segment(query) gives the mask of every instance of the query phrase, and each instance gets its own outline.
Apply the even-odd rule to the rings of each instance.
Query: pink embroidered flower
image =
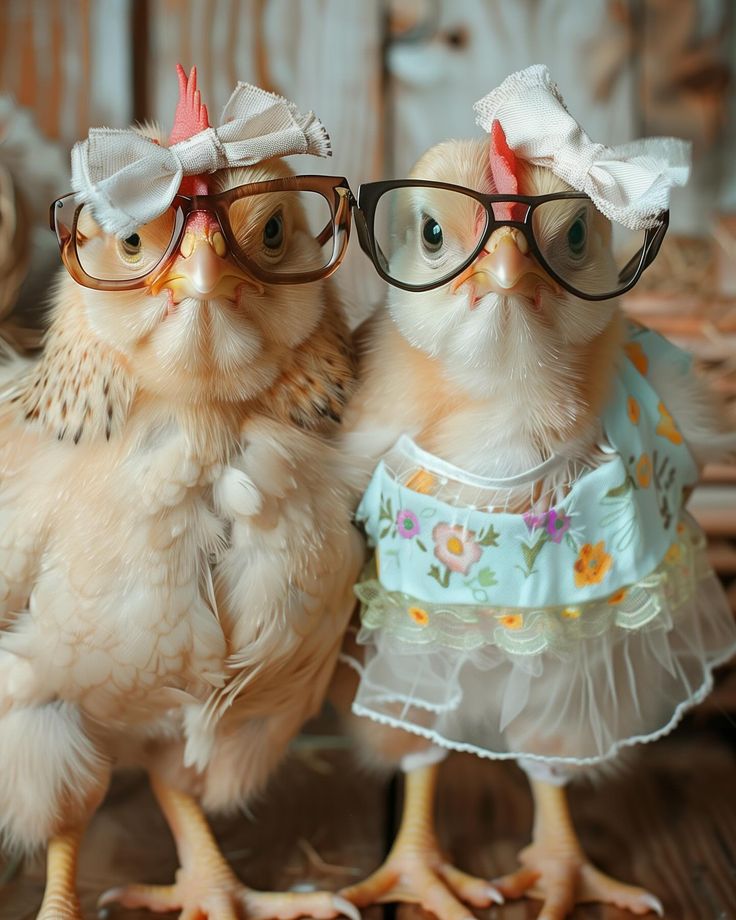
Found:
[[[527,528],[531,531],[544,527],[547,519],[546,513],[539,515],[534,514],[530,511],[528,511],[523,514],[523,518],[526,524]]]
[[[420,531],[419,521],[416,515],[410,509],[403,509],[398,512],[396,519],[396,525],[399,536],[406,539],[410,539],[418,535]]]
[[[441,523],[434,527],[432,535],[435,544],[434,551],[435,557],[451,571],[466,575],[472,566],[481,558],[482,548],[474,539],[475,533],[467,530],[461,526]]]
[[[570,527],[571,522],[571,518],[559,512],[555,509],[551,509],[547,515],[547,531],[552,541],[556,543],[560,543]]]

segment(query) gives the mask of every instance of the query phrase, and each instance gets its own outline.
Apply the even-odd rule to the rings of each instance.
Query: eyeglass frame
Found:
[[[548,264],[537,245],[532,224],[532,216],[536,207],[549,201],[576,199],[592,201],[588,195],[578,192],[561,192],[538,196],[495,194],[487,194],[462,186],[437,181],[404,179],[365,183],[359,186],[355,222],[361,247],[371,260],[379,275],[392,286],[411,292],[424,292],[441,287],[457,277],[474,262],[495,230],[502,226],[517,228],[524,237],[531,252],[544,269],[562,288],[580,298],[591,301],[603,301],[624,294],[636,284],[644,271],[656,257],[669,225],[669,210],[661,211],[657,216],[658,225],[645,229],[644,242],[639,254],[639,262],[633,275],[623,287],[605,294],[590,294],[577,289],[559,276]],[[475,200],[483,206],[487,216],[487,225],[470,255],[451,273],[440,280],[418,285],[402,282],[389,275],[381,264],[374,230],[376,209],[380,199],[386,192],[399,188],[436,188],[457,193]],[[496,219],[492,207],[493,203],[518,203],[528,205],[523,221]],[[619,277],[629,270],[635,254],[619,273]]]
[[[214,214],[234,260],[241,269],[256,280],[274,284],[303,284],[329,277],[336,271],[346,254],[350,233],[351,216],[355,201],[346,178],[341,176],[300,175],[244,184],[219,193],[204,195],[175,195],[169,207],[176,207],[176,217],[171,239],[164,253],[157,263],[143,275],[130,279],[98,279],[86,272],[80,261],[76,243],[79,216],[85,204],[78,205],[73,215],[69,232],[56,220],[57,209],[76,194],[69,193],[54,200],[49,208],[49,225],[57,238],[63,263],[74,280],[81,285],[94,290],[121,291],[140,289],[154,285],[174,261],[190,215],[197,212]],[[326,199],[330,208],[331,219],[315,239],[322,247],[332,236],[333,248],[329,263],[318,269],[288,274],[269,271],[252,262],[243,255],[230,226],[229,209],[234,201],[280,191],[307,191],[319,194]]]

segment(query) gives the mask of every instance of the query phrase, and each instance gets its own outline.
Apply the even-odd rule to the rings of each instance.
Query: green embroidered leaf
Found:
[[[542,532],[534,545],[530,545],[525,543],[521,543],[522,552],[527,568],[526,572],[527,576],[532,574],[536,560],[542,548],[547,541],[548,536],[546,532]]]
[[[388,513],[389,517],[393,520],[395,516],[394,515],[392,508],[392,502],[390,498],[386,498],[386,506]]]
[[[449,587],[450,570],[445,567],[443,572],[438,565],[432,564],[428,572],[429,576],[435,579],[441,587],[445,588]]]
[[[434,517],[438,511],[433,507],[429,506],[421,509],[420,513],[420,517],[427,519]]]
[[[578,544],[572,535],[568,532],[565,536],[565,540],[567,545],[575,554],[578,554],[579,550]]]
[[[498,583],[493,570],[487,567],[485,567],[478,572],[477,577],[478,583],[483,587],[490,587],[495,585]]]
[[[482,546],[492,546],[494,547],[498,545],[499,535],[492,525],[490,525],[487,530],[477,537],[477,542]]]
[[[631,477],[628,477],[619,485],[608,490],[605,494],[605,498],[616,498],[624,495],[633,488]]]
[[[425,544],[418,538],[415,540],[416,544],[422,552],[426,552],[427,550]]]
[[[488,603],[488,596],[487,592],[481,589],[477,588],[472,590],[473,597],[477,602],[482,603]]]
[[[389,533],[391,529],[391,528],[390,524],[383,526],[383,528],[379,534],[379,538],[382,539],[386,537]]]

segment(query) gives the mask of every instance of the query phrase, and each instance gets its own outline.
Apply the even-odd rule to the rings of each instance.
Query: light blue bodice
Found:
[[[661,396],[654,389],[647,375],[654,364],[677,363],[687,372],[690,357],[655,333],[632,324],[623,360],[601,422],[611,456],[597,467],[583,470],[562,499],[540,514],[521,514],[489,509],[481,499],[516,483],[473,476],[424,451],[404,436],[390,453],[403,457],[401,469],[380,460],[356,513],[376,551],[379,579],[385,591],[400,592],[421,602],[519,607],[523,608],[574,605],[610,597],[651,573],[677,549],[684,503],[697,478],[697,467]],[[451,500],[453,484],[457,484],[457,500]]]

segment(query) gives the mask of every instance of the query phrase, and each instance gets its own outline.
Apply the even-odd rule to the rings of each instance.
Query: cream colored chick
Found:
[[[41,919],[80,920],[74,877],[78,842],[117,764],[146,766],[177,843],[183,867],[171,889],[131,888],[106,897],[199,917],[334,915],[341,905],[328,895],[264,895],[246,890],[231,873],[209,833],[198,803],[214,809],[237,809],[261,787],[300,725],[318,709],[353,603],[351,589],[363,552],[350,524],[344,461],[330,441],[353,377],[346,325],[328,282],[286,287],[254,282],[233,261],[212,214],[192,213],[175,260],[154,289],[107,292],[80,287],[64,272],[54,290],[51,325],[40,360],[11,368],[0,408],[0,829],[4,844],[24,852],[49,846],[48,879]],[[250,202],[240,210],[232,232],[258,246],[280,234],[280,257],[300,266],[314,240],[304,232],[304,217],[291,198],[281,204],[278,235],[262,208]],[[90,218],[79,227],[90,274],[131,273],[160,228],[155,221],[124,240],[105,238]],[[208,177],[211,192],[291,174],[280,159]],[[205,702],[224,687],[226,702],[205,712]],[[188,763],[184,766],[184,721],[192,726]]]
[[[555,455],[568,461],[537,483],[532,493],[541,499],[574,478],[579,467],[601,463],[601,413],[622,355],[625,327],[618,301],[587,302],[559,288],[534,259],[517,230],[504,225],[493,232],[477,260],[458,278],[431,291],[416,293],[390,287],[386,310],[378,314],[364,333],[360,386],[346,414],[347,444],[362,465],[364,487],[377,461],[405,434],[422,449],[478,477],[505,478],[522,474]],[[607,877],[590,864],[573,831],[562,786],[532,770],[530,776],[537,808],[533,845],[521,854],[523,869],[492,884],[457,871],[439,851],[432,815],[437,766],[443,752],[419,735],[385,727],[370,719],[353,717],[352,725],[366,759],[406,770],[405,812],[399,835],[385,864],[366,881],[342,892],[358,906],[390,900],[415,901],[444,920],[467,920],[468,904],[481,907],[529,892],[545,900],[540,919],[559,920],[579,901],[605,901],[640,913],[662,909],[656,897]],[[723,452],[729,439],[719,437],[719,412],[704,388],[672,366],[656,369],[657,388],[668,395],[668,406],[701,463]],[[428,151],[413,169],[412,178],[445,182],[486,193],[497,192],[489,167],[488,140],[444,142]],[[453,209],[442,206],[447,197],[430,188],[417,193],[425,221],[435,220],[441,228],[444,246],[472,252],[478,228],[477,206],[470,199]],[[519,194],[538,195],[572,190],[548,170],[519,162]],[[613,266],[605,253],[611,225],[590,206],[590,237],[604,242],[579,269],[579,273],[610,273]],[[519,513],[531,508],[529,483],[490,497],[489,503]],[[354,694],[356,682],[342,669],[335,689],[345,703]],[[406,255],[391,253],[401,263],[402,278],[411,282],[411,258],[423,258],[408,245]],[[555,217],[537,229],[538,240],[557,230]],[[560,223],[569,215],[569,202],[559,201]],[[346,652],[359,660],[363,650],[351,642]],[[411,487],[423,491],[421,480]],[[476,687],[481,696],[482,673]]]

